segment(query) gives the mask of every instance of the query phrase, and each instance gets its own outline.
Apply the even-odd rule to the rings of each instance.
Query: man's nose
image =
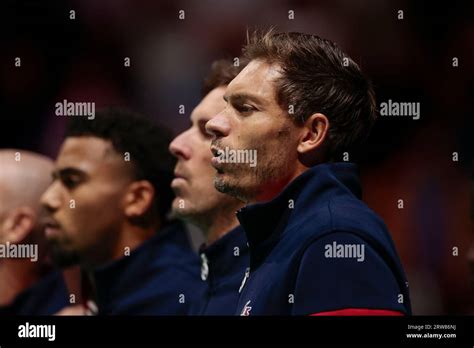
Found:
[[[42,195],[40,199],[40,202],[43,207],[50,213],[55,211],[60,207],[61,203],[61,199],[58,192],[58,184],[54,181],[46,190]]]
[[[207,133],[211,135],[215,138],[225,137],[229,135],[231,127],[229,121],[227,117],[223,111],[208,121],[205,126]]]
[[[180,134],[170,143],[169,148],[170,153],[177,158],[189,159],[191,155],[191,147],[187,138],[187,131],[184,132]]]

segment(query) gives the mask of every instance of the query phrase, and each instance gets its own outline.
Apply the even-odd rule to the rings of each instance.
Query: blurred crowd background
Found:
[[[472,142],[474,107],[474,3],[451,1],[429,2],[373,0],[336,0],[329,1],[301,0],[208,0],[190,1],[140,0],[66,1],[4,1],[0,6],[0,147],[26,149],[55,157],[62,141],[66,117],[55,116],[55,103],[64,101],[96,102],[96,110],[103,106],[124,106],[143,113],[177,133],[188,127],[190,113],[199,100],[202,80],[214,59],[239,56],[248,28],[275,26],[279,31],[303,31],[333,40],[358,63],[374,83],[378,101],[421,102],[421,115],[419,121],[408,117],[380,117],[369,139],[361,165],[365,201],[383,218],[391,231],[409,279],[414,314],[474,314],[473,280],[469,270],[468,252],[473,239],[473,146]],[[15,67],[15,57],[21,57],[21,67]],[[124,65],[125,58],[130,58],[130,67]],[[458,161],[453,161],[453,152],[458,153]],[[453,58],[458,58],[458,66],[453,66]],[[180,105],[184,105],[184,114],[179,113]],[[399,208],[399,199],[403,199],[403,209]]]

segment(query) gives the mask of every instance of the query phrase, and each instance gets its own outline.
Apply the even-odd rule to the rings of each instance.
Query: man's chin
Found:
[[[242,188],[237,185],[232,184],[227,178],[225,178],[223,174],[218,174],[218,172],[214,178],[214,186],[216,190],[222,193],[238,199],[243,200],[243,194]]]
[[[177,197],[173,202],[169,218],[174,219],[178,219],[182,220],[187,221],[196,213],[192,205],[189,201],[184,199],[180,197]]]
[[[52,262],[57,266],[61,268],[65,268],[76,265],[80,264],[80,258],[78,253],[73,251],[67,251],[60,248],[56,245],[52,245],[54,246],[50,246],[50,254]]]
[[[173,217],[177,217],[182,214],[181,213],[186,211],[186,208],[188,208],[188,201],[183,198],[179,196],[176,196],[173,201],[172,203],[171,210],[171,214]]]

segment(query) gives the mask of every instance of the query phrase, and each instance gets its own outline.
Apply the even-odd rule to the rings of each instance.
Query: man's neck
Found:
[[[128,224],[117,233],[118,237],[110,247],[109,251],[105,255],[103,248],[101,254],[92,255],[84,258],[80,265],[82,270],[89,272],[93,271],[97,268],[114,261],[116,261],[126,256],[129,256],[131,252],[153,236],[153,235],[157,233],[158,225],[149,227],[141,227],[136,225]]]
[[[38,281],[41,276],[37,265],[28,260],[19,260],[5,259],[0,262],[0,306],[5,306],[11,304],[15,297]]]
[[[265,188],[256,196],[248,200],[248,204],[252,204],[256,203],[267,202],[272,200],[280,194],[290,183],[307,170],[310,168],[299,164],[295,170],[290,174],[280,180],[267,184]]]
[[[146,228],[133,225],[127,224],[119,234],[120,237],[112,251],[111,257],[101,263],[87,264],[82,264],[80,272],[82,272],[80,276],[82,284],[81,288],[81,302],[90,301],[97,302],[97,292],[95,282],[94,273],[97,268],[110,262],[116,261],[130,255],[133,250],[137,248],[157,233],[159,224]]]
[[[219,239],[230,231],[238,226],[239,222],[235,216],[226,218],[227,217],[220,217],[215,219],[214,221],[204,232],[207,237],[206,240],[206,245],[210,245]]]
[[[143,227],[132,225],[127,225],[124,229],[123,233],[121,233],[121,237],[118,241],[112,255],[112,260],[117,260],[127,255],[132,251],[138,247],[157,233],[158,226],[148,227]]]

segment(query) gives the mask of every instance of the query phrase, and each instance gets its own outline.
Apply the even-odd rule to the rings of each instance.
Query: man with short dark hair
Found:
[[[214,170],[211,164],[212,155],[209,149],[211,138],[205,129],[206,122],[225,107],[223,97],[226,86],[242,69],[243,61],[237,67],[230,60],[220,60],[214,62],[203,86],[203,99],[191,113],[191,127],[177,136],[171,143],[169,148],[171,152],[177,159],[175,170],[175,178],[172,183],[176,196],[173,202],[172,211],[174,215],[200,227],[206,237],[206,242],[200,251],[202,262],[201,278],[206,285],[206,290],[198,304],[191,309],[191,314],[200,315],[234,315],[239,295],[238,290],[248,264],[248,248],[244,232],[239,225],[235,213],[244,203],[234,198],[216,191],[213,185]]]
[[[182,224],[167,225],[166,216],[172,197],[170,183],[172,176],[173,160],[167,151],[169,134],[142,116],[120,110],[107,110],[97,113],[94,121],[78,117],[71,120],[53,172],[53,182],[43,195],[42,203],[51,215],[45,233],[51,245],[54,259],[62,266],[79,263],[84,271],[84,300],[92,299],[96,302],[99,314],[183,315],[187,313],[191,304],[198,295],[201,284],[199,277],[199,259],[192,249]]]
[[[249,205],[238,211],[237,216],[246,233],[250,249],[250,269],[243,282],[237,313],[243,315],[391,315],[410,314],[409,297],[405,275],[389,233],[382,220],[360,200],[361,191],[355,164],[342,161],[341,154],[351,155],[368,134],[376,118],[376,109],[373,89],[356,64],[333,43],[313,35],[298,33],[277,33],[271,32],[254,34],[244,49],[244,55],[250,62],[228,86],[225,94],[226,108],[206,124],[206,128],[213,136],[211,149],[214,155],[212,162],[216,169],[215,186],[219,191],[240,199]],[[257,153],[258,162],[256,166],[249,165],[248,156],[239,156],[246,153]]]

